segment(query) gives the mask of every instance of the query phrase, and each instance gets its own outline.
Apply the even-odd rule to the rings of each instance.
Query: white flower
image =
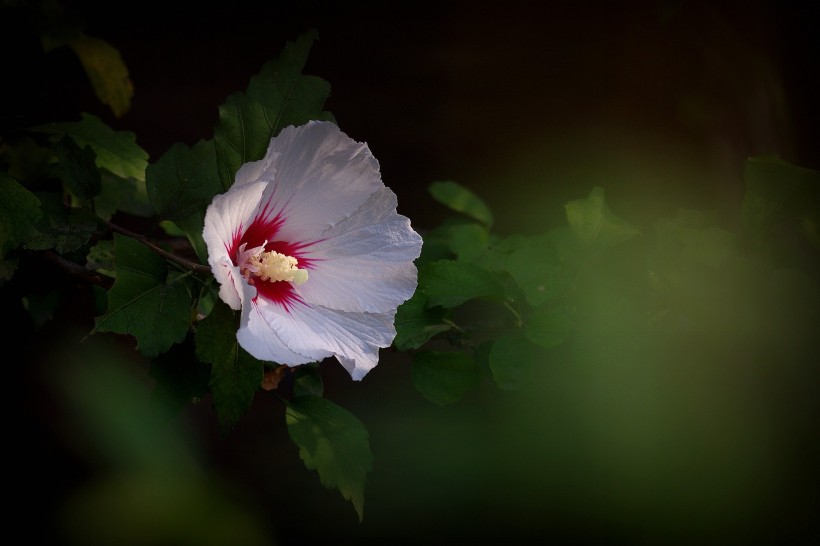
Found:
[[[412,296],[417,286],[417,271],[413,262],[420,255],[422,240],[405,217],[396,212],[396,195],[382,183],[378,163],[366,144],[349,139],[334,123],[312,121],[303,126],[285,128],[270,143],[264,159],[243,165],[237,173],[234,185],[224,194],[216,196],[206,211],[203,234],[212,271],[220,286],[219,297],[235,310],[242,310],[237,338],[240,345],[257,359],[295,366],[335,356],[356,381],[378,364],[379,348],[390,346],[396,334],[394,320],[397,307]]]

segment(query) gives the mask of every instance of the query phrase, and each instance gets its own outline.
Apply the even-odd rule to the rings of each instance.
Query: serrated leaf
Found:
[[[118,50],[104,40],[81,33],[68,41],[67,45],[72,49],[79,59],[99,100],[109,106],[115,117],[120,118],[130,109],[134,91],[133,84],[129,76],[128,70]]]
[[[226,190],[233,184],[236,171],[245,163],[262,159],[272,138],[283,128],[292,125],[302,125],[313,119],[327,119],[322,109],[330,93],[330,84],[323,79],[301,74],[313,42],[318,36],[314,30],[301,35],[295,42],[288,42],[277,59],[265,63],[259,73],[252,78],[245,93],[239,92],[232,94],[219,108],[219,120],[214,129],[214,139],[222,188]]]
[[[97,217],[89,211],[84,209],[71,209],[68,215],[63,215],[59,217],[62,221],[55,217],[51,217],[51,227],[40,232],[26,240],[23,247],[30,250],[39,250],[54,249],[60,254],[66,254],[79,249],[89,241],[97,228]]]
[[[113,241],[107,240],[100,240],[95,245],[90,248],[86,258],[86,268],[114,278],[116,277],[116,271],[114,267],[114,245]]]
[[[610,211],[605,201],[605,193],[602,187],[594,187],[587,198],[574,200],[565,204],[566,217],[571,228],[581,242],[587,245],[607,246],[620,243],[630,239],[640,233],[639,229],[618,217]]]
[[[299,449],[299,455],[307,468],[317,470],[322,484],[328,488],[337,488],[344,498],[352,502],[361,522],[363,518],[364,494],[367,473],[372,470],[373,458],[369,444],[369,435],[363,424],[353,415],[339,406],[323,398],[309,394],[293,397],[288,403],[285,416],[289,436]]]
[[[87,113],[82,113],[81,120],[77,122],[61,123],[52,123],[31,127],[29,130],[54,135],[54,140],[59,140],[64,134],[68,134],[82,149],[89,145],[96,154],[96,164],[122,178],[133,178],[141,181],[145,181],[145,172],[148,165],[148,154],[141,147],[137,145],[134,133],[127,131],[115,131],[94,115]]]
[[[759,235],[768,230],[771,226],[791,217],[797,217],[817,209],[820,204],[820,171],[796,166],[773,156],[759,156],[750,158],[745,162],[744,179],[746,187],[741,208],[741,218],[744,229]]]
[[[451,404],[459,400],[468,392],[477,386],[480,381],[480,371],[473,358],[468,354],[461,352],[421,351],[414,356],[412,364],[412,376],[415,387],[425,398],[440,406]]]
[[[545,309],[539,309],[532,313],[526,318],[524,331],[527,338],[534,343],[543,347],[548,348],[556,347],[562,343],[569,334],[572,328],[572,322],[563,310],[557,307],[552,307]]]
[[[393,343],[398,350],[403,351],[418,348],[438,333],[447,331],[452,327],[448,324],[443,322],[445,315],[445,309],[438,307],[428,308],[428,296],[418,289],[412,297],[398,307],[395,318],[395,326],[397,333]]]
[[[95,213],[102,219],[109,220],[117,211],[140,217],[149,217],[154,215],[154,211],[148,200],[145,181],[137,180],[133,178],[123,178],[116,175],[107,170],[101,170],[101,192],[94,200]]]
[[[198,323],[195,336],[196,354],[199,359],[213,365],[209,384],[213,397],[213,402],[222,434],[225,434],[236,425],[242,416],[249,410],[255,394],[260,388],[264,374],[264,365],[239,346],[236,335],[239,325],[239,316],[229,307],[221,301],[215,303],[211,312],[205,319]]]
[[[112,332],[133,336],[137,342],[137,347],[144,356],[152,358],[167,350],[175,343],[181,342],[185,337],[189,328],[193,303],[188,289],[185,284],[184,277],[169,272],[164,260],[136,240],[114,233],[116,281],[108,293],[108,308],[106,314],[97,318],[94,332]]]
[[[503,288],[494,275],[486,270],[471,263],[452,260],[442,260],[422,265],[419,269],[419,288],[428,296],[428,306],[441,306],[447,308],[452,308],[472,299],[481,298],[499,298],[503,296]]]
[[[82,202],[86,201],[98,195],[102,189],[100,172],[95,163],[96,155],[89,145],[81,149],[71,137],[66,135],[55,145],[54,150],[58,161],[53,167],[53,175],[60,180],[71,193]]]
[[[41,218],[40,199],[4,172],[0,172],[0,257],[4,257],[8,251],[15,248],[27,238],[31,236],[36,230],[35,226]]]
[[[470,190],[463,186],[453,181],[438,181],[431,184],[428,189],[433,198],[453,210],[469,216],[483,223],[489,227],[493,224],[493,215],[489,208],[482,199]]]
[[[215,195],[223,191],[217,170],[216,151],[212,140],[201,140],[191,148],[181,143],[176,143],[156,162],[148,166],[146,173],[146,183],[149,199],[157,215],[162,219],[179,220],[205,210]]]
[[[500,390],[517,390],[525,386],[530,379],[534,356],[538,353],[530,342],[520,337],[505,336],[496,340],[491,347],[489,357],[489,366],[492,373],[493,380]]]

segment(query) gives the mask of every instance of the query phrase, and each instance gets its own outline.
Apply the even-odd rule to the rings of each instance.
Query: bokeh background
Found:
[[[376,463],[366,490],[363,522],[337,491],[323,488],[315,472],[305,469],[284,427],[283,407],[271,393],[260,393],[247,417],[227,437],[219,437],[208,398],[185,409],[159,442],[153,416],[141,405],[153,383],[140,362],[124,363],[125,376],[108,369],[104,348],[65,352],[63,342],[81,337],[87,310],[79,300],[60,311],[71,327],[49,324],[32,334],[18,302],[3,302],[10,311],[10,338],[24,355],[7,359],[12,397],[9,470],[20,485],[10,502],[31,518],[18,520],[32,542],[99,544],[440,544],[482,543],[663,544],[789,543],[819,540],[817,460],[816,286],[796,277],[791,289],[772,294],[766,303],[776,325],[768,332],[738,333],[730,326],[744,317],[744,290],[715,303],[715,316],[698,335],[679,338],[675,344],[635,344],[611,325],[578,342],[585,350],[569,360],[557,353],[521,392],[504,392],[486,384],[455,405],[439,408],[413,388],[408,356],[385,350],[380,365],[358,384],[332,361],[322,365],[327,397],[355,414],[368,428]],[[85,21],[86,34],[105,39],[121,51],[135,87],[132,109],[117,120],[94,96],[78,61],[68,49],[42,53],[36,36],[3,25],[15,48],[5,50],[4,96],[32,122],[74,121],[85,110],[118,129],[132,131],[153,162],[176,141],[190,145],[211,137],[219,106],[289,42],[310,28],[319,32],[304,72],[327,79],[333,90],[326,105],[349,136],[368,143],[381,165],[384,182],[398,194],[399,208],[421,232],[436,226],[447,214],[426,192],[433,180],[456,180],[484,198],[495,212],[498,233],[537,233],[563,223],[563,204],[603,185],[615,214],[643,227],[682,208],[715,210],[722,227],[737,228],[746,157],[774,153],[797,165],[818,169],[818,8],[810,3],[671,1],[621,2],[216,2],[107,2],[75,0],[62,5]],[[140,473],[121,472],[133,458],[142,461]],[[807,262],[810,275],[818,273],[816,256]],[[83,373],[99,359],[99,373]]]

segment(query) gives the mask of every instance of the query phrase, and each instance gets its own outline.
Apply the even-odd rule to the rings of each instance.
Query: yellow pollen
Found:
[[[298,263],[296,258],[273,251],[269,252],[261,252],[251,257],[249,261],[252,267],[259,270],[254,272],[255,275],[266,281],[286,281],[293,282],[297,285],[301,285],[308,280],[308,270],[296,268]]]

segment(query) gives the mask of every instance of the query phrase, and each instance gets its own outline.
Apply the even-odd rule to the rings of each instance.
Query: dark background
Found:
[[[457,180],[485,198],[496,213],[499,233],[536,233],[562,222],[565,201],[585,196],[594,185],[605,186],[610,207],[621,216],[643,226],[682,207],[714,209],[725,227],[736,226],[741,196],[743,160],[754,154],[775,153],[795,164],[818,169],[817,9],[808,3],[754,2],[358,2],[177,3],[72,1],[63,7],[84,20],[87,34],[105,39],[120,51],[136,88],[131,110],[119,120],[96,100],[78,61],[67,48],[44,54],[26,26],[4,20],[5,55],[4,122],[13,125],[77,120],[81,111],[94,113],[116,129],[132,131],[154,162],[175,142],[193,143],[211,137],[219,106],[289,42],[312,27],[320,33],[304,72],[329,80],[333,91],[326,105],[349,136],[367,143],[380,162],[384,182],[399,195],[399,209],[420,230],[436,226],[446,213],[425,192],[430,181]],[[731,417],[738,407],[751,407],[765,376],[739,392],[730,370],[680,379],[695,394],[686,401],[715,411],[702,421],[716,442],[700,458],[687,458],[687,433],[699,438],[701,420],[684,421],[684,434],[658,448],[649,442],[652,407],[617,405],[628,424],[628,409],[637,412],[635,444],[613,431],[607,406],[577,404],[578,398],[607,392],[593,371],[558,374],[542,394],[515,400],[490,388],[451,408],[437,408],[412,387],[408,358],[386,351],[380,365],[360,383],[353,383],[333,361],[323,364],[327,397],[358,416],[370,432],[376,464],[367,487],[364,522],[358,523],[351,505],[302,464],[284,428],[282,405],[272,396],[261,393],[249,414],[227,438],[219,438],[208,399],[187,409],[179,420],[201,465],[227,486],[228,494],[277,544],[541,542],[584,543],[687,543],[694,538],[736,543],[797,541],[812,533],[817,499],[813,474],[804,472],[803,432],[812,431],[815,406],[808,401],[800,422],[778,439],[771,424],[754,429],[768,414]],[[33,425],[20,433],[24,507],[46,523],[26,527],[30,536],[58,539],[49,522],[87,480],[101,473],[61,422],[67,416],[42,379],[55,371],[32,356],[20,393]],[[539,426],[504,424],[537,411]],[[153,525],[137,511],[128,534]],[[672,468],[651,462],[669,455],[664,449],[675,450]],[[785,439],[794,445],[782,452],[768,447]],[[609,370],[597,370],[616,383],[624,378]],[[208,519],[193,511],[194,524],[204,528]],[[52,338],[31,337],[32,348]],[[790,400],[779,392],[767,404]]]
[[[750,155],[773,152],[796,164],[816,168],[817,70],[816,5],[759,1],[740,4],[691,1],[601,2],[342,2],[322,1],[201,3],[179,2],[93,2],[65,1],[66,10],[84,20],[87,33],[107,40],[120,50],[136,88],[131,111],[118,121],[95,99],[76,58],[68,48],[35,57],[12,56],[9,60],[31,79],[10,86],[29,119],[76,120],[78,108],[96,114],[117,128],[132,131],[154,161],[175,142],[190,144],[211,137],[219,106],[229,94],[244,90],[250,78],[289,41],[311,28],[320,32],[304,72],[329,80],[333,90],[327,106],[350,136],[368,142],[381,164],[385,181],[399,193],[400,209],[421,225],[438,223],[424,189],[433,180],[452,179],[471,187],[500,209],[502,231],[551,226],[560,218],[562,201],[582,195],[594,184],[606,185],[612,200],[637,209],[624,211],[641,215],[664,214],[681,206],[720,207],[729,222],[741,192],[742,162]],[[546,209],[524,187],[538,190],[552,208]],[[536,211],[547,217],[541,226],[529,224]],[[37,49],[36,36],[29,36],[28,51]]]

